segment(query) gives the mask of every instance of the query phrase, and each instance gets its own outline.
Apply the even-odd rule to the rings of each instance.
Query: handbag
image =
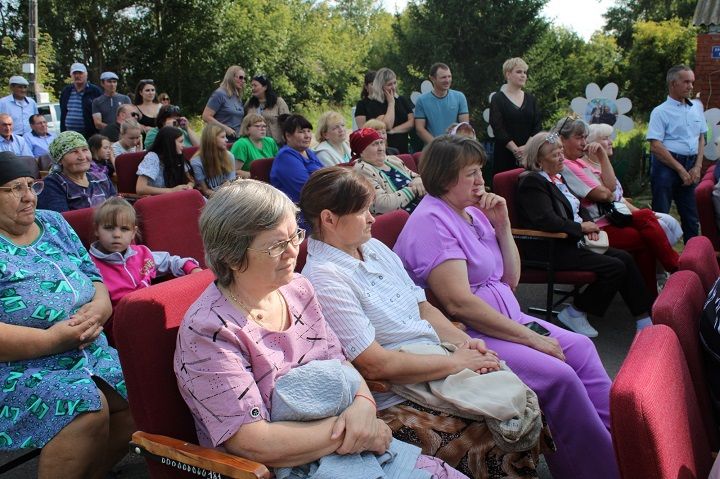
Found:
[[[598,206],[599,213],[607,219],[612,225],[619,227],[624,227],[632,225],[632,214],[627,205],[620,201],[614,201],[612,202],[602,202],[597,204]]]
[[[578,243],[578,247],[594,252],[598,254],[604,254],[608,250],[609,246],[609,239],[607,233],[601,230],[598,233],[598,240],[593,240],[588,237],[588,235],[584,235],[582,239]]]

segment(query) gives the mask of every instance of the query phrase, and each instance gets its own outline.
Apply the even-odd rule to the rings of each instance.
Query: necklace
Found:
[[[263,322],[264,316],[262,313],[254,314],[251,308],[234,295],[232,291],[228,288],[226,289],[231,299],[244,309],[250,316],[253,321],[259,325],[267,329],[267,324]],[[284,309],[281,314],[280,324],[278,330],[282,330],[285,324],[286,320]],[[279,294],[276,289],[275,293],[279,296]],[[281,301],[282,304],[282,298]]]

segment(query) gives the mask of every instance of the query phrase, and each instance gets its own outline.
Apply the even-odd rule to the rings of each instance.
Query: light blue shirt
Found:
[[[16,135],[23,136],[31,131],[29,120],[30,116],[38,113],[37,103],[31,98],[27,97],[22,100],[16,100],[11,94],[0,99],[0,113],[5,113],[10,115],[13,120],[13,130]]]
[[[698,144],[699,136],[707,131],[707,126],[702,112],[689,101],[680,102],[668,96],[665,102],[655,107],[651,113],[646,140],[659,140],[666,149],[679,155],[696,155],[698,151]]]
[[[9,139],[0,136],[0,151],[10,151],[14,153],[18,156],[34,156],[30,148],[25,140],[21,137],[13,133]]]
[[[451,89],[446,96],[439,98],[431,91],[421,95],[416,102],[414,113],[416,119],[426,119],[426,128],[430,133],[434,137],[445,134],[448,127],[453,123],[458,122],[458,116],[469,113],[466,97],[463,93]]]
[[[49,144],[55,139],[56,135],[50,132],[45,136],[37,136],[34,132],[30,131],[23,137],[32,152],[32,156],[37,157],[47,154],[49,154]]]

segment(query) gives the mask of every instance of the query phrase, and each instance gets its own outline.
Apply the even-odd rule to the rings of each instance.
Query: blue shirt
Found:
[[[13,118],[13,132],[21,137],[31,132],[29,121],[30,116],[38,113],[37,103],[31,98],[27,97],[22,100],[16,100],[12,94],[11,94],[0,99],[0,113],[7,113]]]
[[[12,134],[9,140],[1,136],[0,137],[0,151],[10,151],[14,153],[18,156],[34,156],[30,148],[27,143],[22,137]]]
[[[654,108],[651,113],[646,140],[659,140],[668,151],[681,155],[697,155],[699,136],[707,131],[707,126],[703,114],[690,102],[686,101],[680,102],[668,96],[666,101]]]
[[[23,138],[26,142],[32,153],[32,156],[37,157],[44,155],[49,154],[49,144],[55,139],[56,135],[50,132],[45,136],[40,136],[36,135],[33,131],[29,131]]]
[[[450,89],[445,97],[439,98],[431,91],[421,95],[416,102],[414,114],[416,119],[426,119],[426,128],[430,133],[434,137],[445,134],[448,127],[453,123],[458,122],[459,115],[468,114],[469,111],[465,95],[463,93]]]
[[[303,157],[298,151],[286,145],[281,148],[277,154],[273,162],[270,174],[270,180],[271,184],[283,192],[295,203],[299,202],[300,191],[309,178],[310,174],[324,166],[311,149],[305,150],[307,154],[307,158]]]
[[[67,130],[83,132],[85,128],[83,113],[83,106],[82,102],[83,96],[83,91],[79,92],[74,88],[71,91],[68,101],[67,110],[67,115],[65,121],[65,126]]]

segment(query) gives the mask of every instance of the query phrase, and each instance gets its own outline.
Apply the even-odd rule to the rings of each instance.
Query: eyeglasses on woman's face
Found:
[[[21,199],[27,194],[28,190],[32,192],[34,196],[38,195],[43,191],[44,187],[44,181],[30,181],[26,182],[20,181],[12,186],[0,187],[0,190],[7,191],[11,192],[17,199]]]
[[[252,248],[248,247],[247,250],[258,251],[256,252],[267,253],[271,257],[277,257],[283,254],[287,249],[289,245],[298,246],[302,243],[305,238],[306,232],[303,228],[298,228],[295,234],[286,240],[278,242],[265,249]]]

